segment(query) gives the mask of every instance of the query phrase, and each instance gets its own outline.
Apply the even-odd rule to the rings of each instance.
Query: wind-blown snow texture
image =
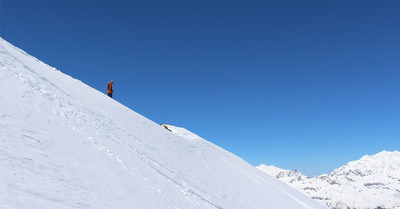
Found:
[[[198,208],[255,209],[260,208],[276,209],[326,208],[314,200],[255,168],[234,155],[200,138],[187,139],[176,135],[124,106],[100,92],[64,74],[32,57],[0,38],[0,208],[103,208],[132,209],[179,208],[183,209]]]
[[[372,156],[366,155],[359,160],[350,162],[346,165],[334,170],[330,175],[323,175],[311,178],[305,176],[296,170],[292,171],[280,169],[273,166],[262,165],[257,168],[283,181],[333,209],[374,209],[378,208],[391,209],[396,209],[400,208],[400,152],[396,151],[392,152],[384,151]]]

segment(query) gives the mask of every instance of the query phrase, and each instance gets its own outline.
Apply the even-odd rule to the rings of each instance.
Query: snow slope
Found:
[[[200,138],[188,139],[177,135],[138,114],[98,91],[50,67],[0,38],[0,208],[68,208],[165,209],[216,208],[237,209],[246,208],[251,209],[266,208],[270,209],[321,208],[325,207],[303,194],[255,168],[236,156]]]
[[[277,168],[273,166],[262,165],[257,168],[285,182],[313,198],[330,207],[336,209],[345,209],[349,208],[360,209],[374,209],[378,208],[395,209],[400,208],[400,152],[396,151],[392,152],[384,151],[372,156],[366,155],[359,160],[350,162],[346,165],[334,170],[331,174],[308,178],[296,170],[290,171]]]

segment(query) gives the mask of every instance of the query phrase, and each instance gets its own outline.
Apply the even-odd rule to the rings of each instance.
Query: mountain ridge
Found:
[[[257,167],[261,170],[281,180],[333,209],[345,209],[349,208],[362,209],[372,209],[381,208],[394,209],[400,207],[400,151],[395,151],[391,152],[387,151],[383,151],[374,155],[366,155],[357,161],[352,161],[341,167],[336,169],[330,173],[310,178],[297,171],[291,171],[269,166],[264,164]]]

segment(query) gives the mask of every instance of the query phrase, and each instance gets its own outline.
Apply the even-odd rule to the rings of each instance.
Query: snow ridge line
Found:
[[[35,61],[44,65],[50,69],[54,70],[55,71],[60,72],[60,71],[53,67],[52,67],[45,63],[33,56],[32,56],[23,50],[17,47],[6,41],[1,37],[0,38],[0,42],[2,42],[13,49],[27,57],[33,60],[35,60]],[[1,43],[0,48],[1,46],[4,50],[4,48]],[[16,57],[10,54],[11,56],[15,58]],[[17,58],[16,60],[18,60]]]

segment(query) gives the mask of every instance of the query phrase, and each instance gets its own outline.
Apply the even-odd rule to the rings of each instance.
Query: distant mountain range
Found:
[[[286,170],[278,168],[274,166],[261,165],[257,167],[266,173],[275,177],[333,209],[400,209],[400,152],[396,151],[393,152],[383,151],[375,155],[370,156],[366,155],[359,160],[350,162],[348,164],[337,169],[328,175],[323,175],[310,178],[304,175],[299,170]]]

